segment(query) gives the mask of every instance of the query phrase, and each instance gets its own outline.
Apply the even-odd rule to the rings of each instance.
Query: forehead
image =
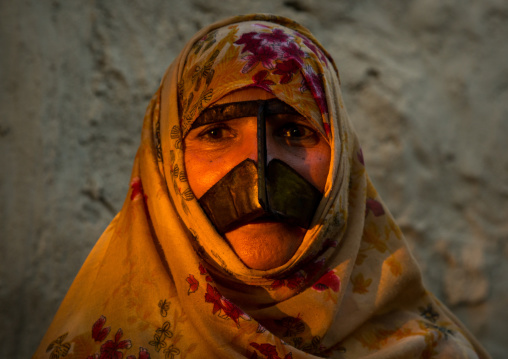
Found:
[[[227,103],[241,102],[255,100],[266,100],[276,98],[275,95],[263,89],[255,87],[249,87],[230,92],[215,102],[213,105],[219,105]]]

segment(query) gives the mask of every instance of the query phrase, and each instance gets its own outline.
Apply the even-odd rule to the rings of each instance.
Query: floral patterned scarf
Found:
[[[305,28],[288,19],[269,15],[247,15],[224,20],[200,31],[188,44],[167,71],[147,110],[142,131],[142,141],[135,160],[128,194],[123,207],[96,244],[76,278],[33,358],[43,358],[249,358],[489,358],[481,346],[449,311],[423,287],[419,270],[398,227],[376,192],[366,172],[362,152],[342,101],[338,73],[330,56]],[[323,198],[299,249],[285,265],[267,271],[253,270],[244,265],[206,217],[189,186],[184,165],[183,140],[193,122],[203,110],[230,92],[247,87],[261,87],[293,107],[311,122],[329,142],[332,150],[331,163]]]

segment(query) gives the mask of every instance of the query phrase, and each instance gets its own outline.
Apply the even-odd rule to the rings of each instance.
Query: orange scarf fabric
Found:
[[[269,15],[247,15],[224,20],[200,31],[188,44],[167,71],[146,112],[141,144],[134,162],[130,190],[123,206],[92,250],[61,305],[34,358],[241,358],[486,358],[490,357],[453,315],[422,286],[420,272],[397,225],[379,197],[366,172],[362,152],[342,101],[337,70],[331,58],[308,30],[288,19]],[[200,112],[228,93],[246,87],[261,87],[298,110],[330,142],[332,157],[323,199],[299,249],[285,265],[267,271],[253,270],[244,265],[206,217],[188,184],[184,163],[183,139]]]

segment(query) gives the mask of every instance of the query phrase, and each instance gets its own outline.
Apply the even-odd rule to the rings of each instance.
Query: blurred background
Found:
[[[218,19],[242,13],[265,12],[288,16],[308,27],[334,57],[340,72],[346,105],[361,140],[369,173],[378,191],[396,218],[422,268],[426,285],[459,316],[495,358],[505,358],[508,351],[508,259],[508,2],[504,0],[395,0],[349,1],[327,0],[186,0],[74,0],[0,0],[0,339],[1,358],[29,358],[39,343],[70,284],[97,239],[120,208],[127,190],[131,168],[140,137],[140,130],[145,109],[168,65],[197,30]]]

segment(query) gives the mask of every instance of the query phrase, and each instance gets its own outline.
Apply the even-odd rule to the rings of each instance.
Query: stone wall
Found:
[[[495,358],[503,358],[508,350],[506,335],[508,319],[508,150],[508,3],[504,0],[416,0],[374,1],[301,0],[192,0],[184,1],[100,0],[94,1],[0,0],[0,250],[0,338],[0,358],[28,358],[38,344],[67,289],[97,238],[120,208],[128,186],[130,170],[139,141],[143,113],[166,68],[192,34],[205,25],[229,15],[253,12],[267,12],[288,16],[307,26],[333,55],[340,70],[346,104],[362,141],[367,167],[380,194],[397,219],[421,265],[427,286],[463,320]]]

